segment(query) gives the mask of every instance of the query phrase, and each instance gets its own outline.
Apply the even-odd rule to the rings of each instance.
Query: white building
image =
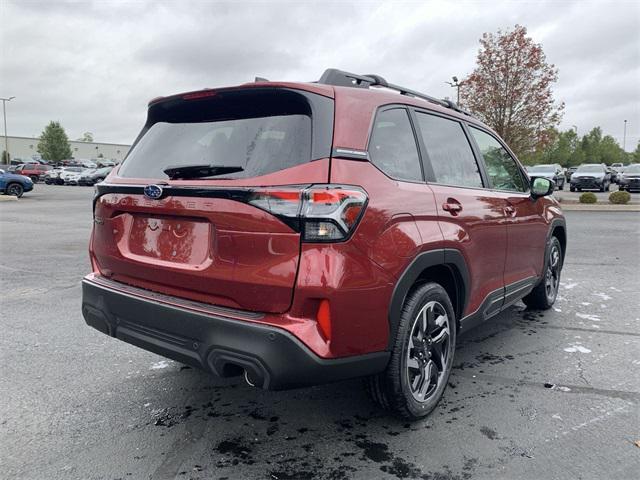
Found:
[[[109,143],[93,142],[69,141],[70,146],[73,158],[78,159],[87,160],[101,158],[118,162],[122,161],[131,147],[130,145]],[[8,150],[12,159],[31,159],[34,155],[38,155],[37,147],[39,138],[12,136],[7,136]],[[0,153],[5,150],[5,136],[0,136]]]

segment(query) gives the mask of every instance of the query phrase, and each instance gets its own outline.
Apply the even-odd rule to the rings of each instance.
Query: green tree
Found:
[[[601,157],[600,146],[602,139],[602,131],[600,127],[595,127],[587,134],[583,136],[580,147],[583,152],[587,163],[602,163]]]
[[[605,135],[600,143],[599,148],[600,155],[601,161],[609,165],[613,163],[622,162],[624,161],[626,156],[624,152],[618,143],[613,137],[609,135]]]
[[[635,150],[631,155],[630,160],[634,162],[640,162],[640,142],[639,140]]]
[[[93,142],[94,140],[93,134],[90,132],[84,132],[82,136],[83,137],[78,138],[77,141],[86,142]]]
[[[64,159],[71,158],[72,154],[68,138],[64,129],[59,122],[51,121],[45,128],[40,137],[37,149],[44,159],[53,162],[58,162]]]

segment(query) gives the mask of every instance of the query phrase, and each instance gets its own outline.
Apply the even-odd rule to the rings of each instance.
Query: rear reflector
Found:
[[[328,300],[324,299],[320,303],[317,314],[317,321],[320,328],[321,332],[326,340],[329,341],[331,340],[331,321],[330,304]]]

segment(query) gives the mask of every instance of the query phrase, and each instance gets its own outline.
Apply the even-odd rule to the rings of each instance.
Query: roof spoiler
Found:
[[[328,85],[359,88],[368,88],[371,86],[378,86],[397,91],[401,94],[422,99],[446,108],[449,108],[466,115],[472,116],[470,113],[461,108],[453,101],[446,99],[438,99],[429,95],[387,82],[384,78],[378,75],[372,74],[361,75],[343,71],[338,69],[329,68],[325,70],[318,82],[318,83]]]

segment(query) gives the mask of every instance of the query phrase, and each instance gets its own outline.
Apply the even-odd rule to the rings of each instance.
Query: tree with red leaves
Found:
[[[565,104],[555,105],[551,86],[557,81],[558,69],[552,64],[548,64],[541,45],[534,43],[523,26],[516,25],[513,31],[482,34],[476,67],[469,77],[461,82],[460,92],[461,104],[494,129],[518,156],[527,157],[540,150],[553,141],[554,128],[559,124]]]

